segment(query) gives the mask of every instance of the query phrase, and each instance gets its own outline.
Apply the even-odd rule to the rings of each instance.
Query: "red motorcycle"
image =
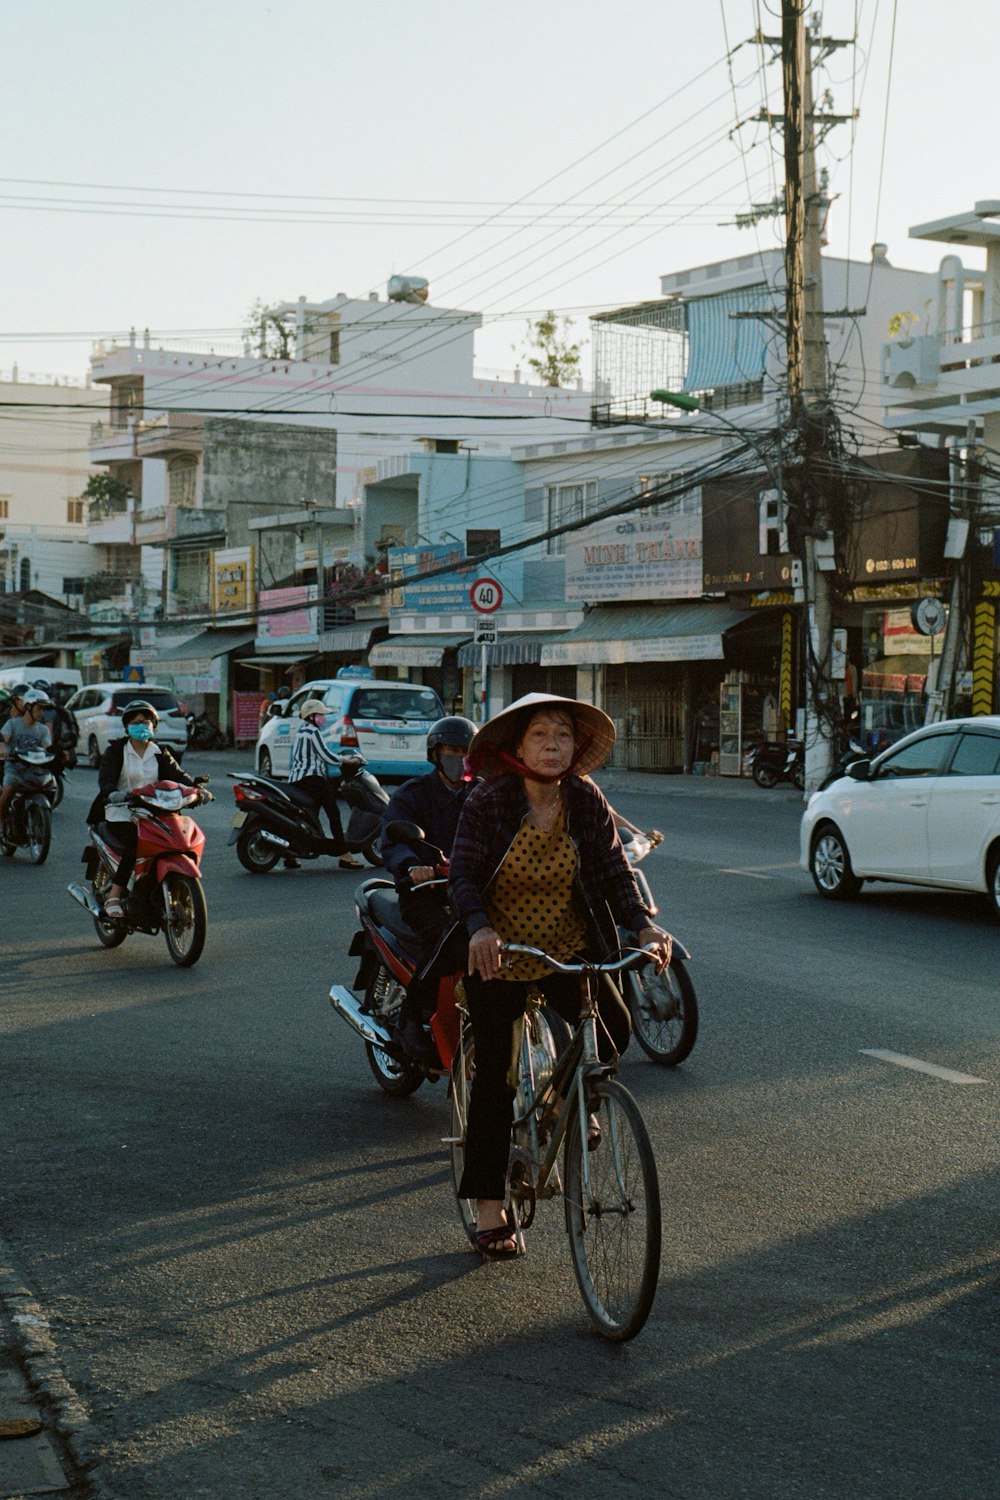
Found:
[[[411,1094],[426,1080],[448,1075],[461,1032],[457,1003],[462,974],[447,975],[439,980],[436,1008],[429,1023],[438,1056],[423,1062],[411,1056],[396,1040],[398,1015],[404,994],[420,959],[425,943],[403,921],[394,882],[381,876],[364,880],[354,893],[359,925],[348,952],[361,960],[353,990],[343,985],[332,985],[329,994],[332,1007],[365,1042],[369,1065],[381,1089],[397,1098]],[[390,837],[423,844],[432,853],[437,879],[421,884],[421,892],[447,885],[448,863],[440,851],[425,843],[418,826],[399,822],[386,830]]]
[[[103,906],[124,852],[115,835],[116,823],[103,822],[91,829],[91,841],[83,853],[90,885],[70,883],[68,893],[91,913],[99,941],[107,948],[117,947],[133,932],[155,935],[162,931],[173,961],[182,968],[192,966],[202,954],[207,931],[207,909],[199,866],[206,836],[185,810],[214,798],[202,785],[189,786],[170,781],[158,781],[131,793],[115,792],[109,801],[130,808],[137,828],[137,852],[133,880],[123,902],[124,919],[110,919]]]

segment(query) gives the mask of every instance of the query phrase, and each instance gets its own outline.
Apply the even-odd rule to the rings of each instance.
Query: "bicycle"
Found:
[[[584,1303],[602,1337],[625,1343],[642,1329],[651,1310],[658,1281],[661,1244],[661,1217],[658,1179],[652,1145],[637,1102],[597,1054],[597,976],[625,971],[649,958],[651,949],[634,949],[622,958],[603,962],[560,963],[534,946],[505,944],[500,953],[541,958],[558,972],[580,975],[581,1013],[574,1031],[559,1016],[545,1014],[543,996],[529,996],[520,1047],[517,1088],[505,1207],[516,1244],[523,1251],[523,1231],[532,1224],[538,1200],[562,1193],[573,1268]],[[451,1068],[452,1130],[444,1143],[450,1146],[454,1188],[462,1222],[471,1243],[475,1244],[475,1202],[460,1196],[470,1086],[475,1066],[472,1033],[467,1011],[463,1008],[462,1034]],[[595,1113],[601,1126],[601,1144],[591,1144],[587,1122]],[[554,1032],[561,1031],[570,1038],[558,1053]],[[557,1157],[565,1140],[562,1184]]]

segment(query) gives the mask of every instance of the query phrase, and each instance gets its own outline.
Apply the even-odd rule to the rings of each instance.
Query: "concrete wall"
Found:
[[[337,436],[334,430],[269,423],[265,425],[243,420],[212,418],[205,422],[203,466],[203,508],[226,511],[226,541],[228,546],[240,546],[255,539],[246,526],[250,517],[300,508],[305,501],[332,506],[336,487]]]

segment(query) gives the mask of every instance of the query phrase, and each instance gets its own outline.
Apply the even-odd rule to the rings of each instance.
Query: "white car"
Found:
[[[116,681],[88,685],[78,690],[65,705],[75,716],[79,731],[77,746],[78,757],[96,768],[102,755],[112,740],[123,738],[121,713],[128,703],[138,699],[148,702],[156,709],[159,719],[155,737],[157,744],[169,748],[179,761],[183,758],[188,742],[187,721],[180,711],[177,696],[171,688],[154,683],[124,683]]]
[[[334,751],[361,750],[370,771],[380,780],[405,779],[429,770],[426,758],[426,736],[430,727],[446,713],[437,693],[429,686],[359,674],[370,669],[346,668],[334,679],[320,679],[307,683],[265,722],[256,744],[255,759],[259,774],[281,777],[289,775],[292,740],[300,725],[299,705],[308,698],[321,698],[330,712],[323,733],[324,740]]]
[[[893,745],[870,762],[861,760],[828,786],[811,795],[800,829],[800,864],[810,872],[819,893],[831,900],[855,897],[864,880],[881,880],[987,894],[993,912],[1000,920],[1000,715],[948,720],[923,727]]]

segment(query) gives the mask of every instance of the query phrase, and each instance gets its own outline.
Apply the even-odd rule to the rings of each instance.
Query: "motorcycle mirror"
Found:
[[[393,843],[406,843],[423,842],[425,838],[424,830],[418,825],[412,822],[404,821],[394,821],[385,826],[384,835]]]

